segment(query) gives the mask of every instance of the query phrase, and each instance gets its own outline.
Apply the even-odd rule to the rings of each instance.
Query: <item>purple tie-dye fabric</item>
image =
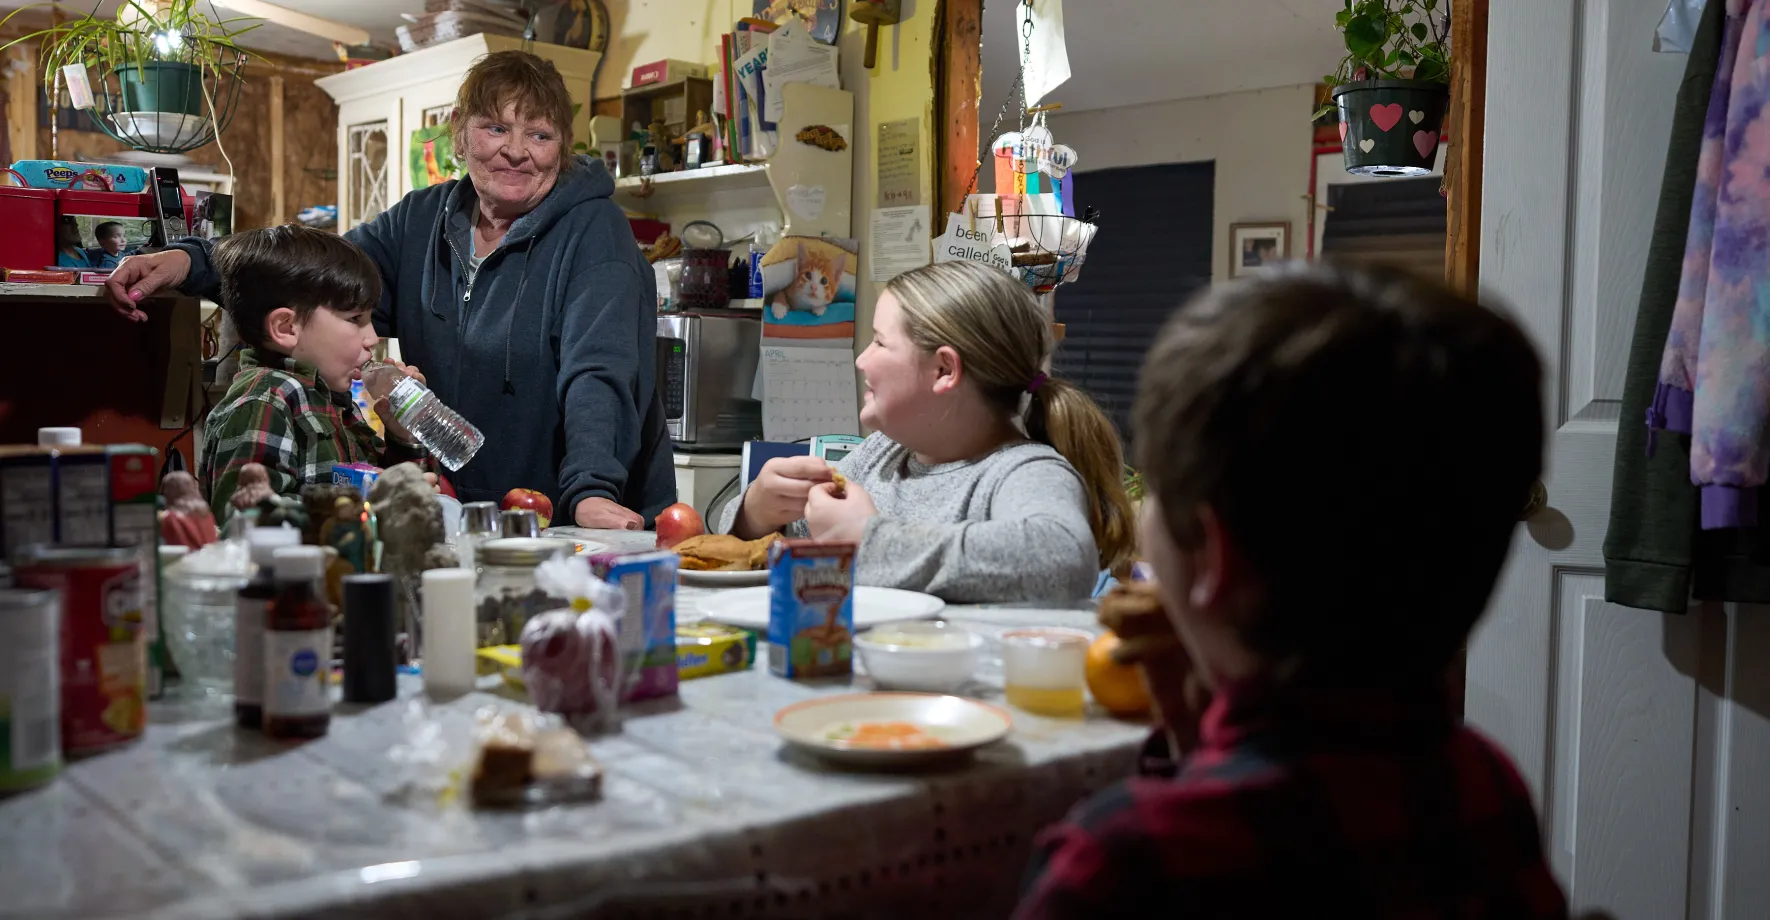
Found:
[[[1691,434],[1691,480],[1702,489],[1702,528],[1710,529],[1756,525],[1759,493],[1770,467],[1764,436],[1770,428],[1770,111],[1770,22],[1766,21],[1767,0],[1727,0],[1727,18],[1720,61],[1704,131],[1682,279],[1659,378],[1659,386],[1647,419],[1650,428]]]

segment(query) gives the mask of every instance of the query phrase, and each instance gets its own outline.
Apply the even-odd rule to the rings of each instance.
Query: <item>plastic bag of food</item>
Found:
[[[558,717],[487,706],[478,713],[477,746],[469,787],[474,805],[482,807],[514,807],[559,804],[596,799],[601,793],[602,771],[582,737]]]
[[[558,713],[582,731],[610,730],[618,723],[617,709],[623,671],[616,627],[625,600],[618,589],[596,578],[582,559],[551,559],[535,569],[536,586],[551,596],[568,598],[573,606],[532,617],[524,626],[519,641],[522,659],[521,673],[531,701],[543,712]]]

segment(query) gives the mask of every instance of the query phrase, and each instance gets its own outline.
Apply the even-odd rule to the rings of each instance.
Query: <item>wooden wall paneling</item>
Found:
[[[285,188],[287,163],[285,145],[284,102],[284,78],[278,74],[269,77],[270,161],[272,165],[270,190],[272,222],[278,222],[288,214]]]
[[[935,151],[939,166],[936,177],[938,201],[943,210],[935,215],[936,231],[945,226],[945,214],[959,210],[978,167],[981,72],[981,33],[984,0],[940,0],[935,40],[940,50],[934,61],[934,85],[938,87],[936,121],[944,128],[938,132]]]
[[[5,69],[5,90],[7,94],[5,112],[9,162],[37,158],[38,144],[36,121],[38,85],[37,43],[27,43],[8,50],[0,63]]]
[[[1479,248],[1485,120],[1488,23],[1488,0],[1455,0],[1451,7],[1451,40],[1452,44],[1451,105],[1448,130],[1450,148],[1445,161],[1445,182],[1449,222],[1446,236],[1445,279],[1453,288],[1474,293],[1478,283]]]

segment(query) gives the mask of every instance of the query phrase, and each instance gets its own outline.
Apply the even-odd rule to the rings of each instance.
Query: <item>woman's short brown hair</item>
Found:
[[[509,50],[490,53],[471,67],[458,91],[453,118],[453,139],[457,156],[465,156],[467,121],[472,117],[499,118],[507,105],[514,104],[519,118],[541,118],[551,123],[558,135],[565,153],[564,164],[570,166],[573,140],[574,104],[562,76],[553,62],[522,50]]]
[[[1201,537],[1199,509],[1209,506],[1262,587],[1265,599],[1235,627],[1246,645],[1274,662],[1441,673],[1486,607],[1533,483],[1541,470],[1544,441],[1541,364],[1528,337],[1514,321],[1440,285],[1388,268],[1297,266],[1209,291],[1179,310],[1159,335],[1144,363],[1135,410],[1135,442],[1149,500],[1158,502],[1170,534],[1179,546],[1196,546]]]

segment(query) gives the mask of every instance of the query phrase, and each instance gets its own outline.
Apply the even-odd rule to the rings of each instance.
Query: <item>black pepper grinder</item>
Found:
[[[397,694],[396,667],[395,593],[393,577],[385,574],[356,574],[342,578],[342,595],[344,618],[343,701],[354,703],[379,703],[394,699]]]

